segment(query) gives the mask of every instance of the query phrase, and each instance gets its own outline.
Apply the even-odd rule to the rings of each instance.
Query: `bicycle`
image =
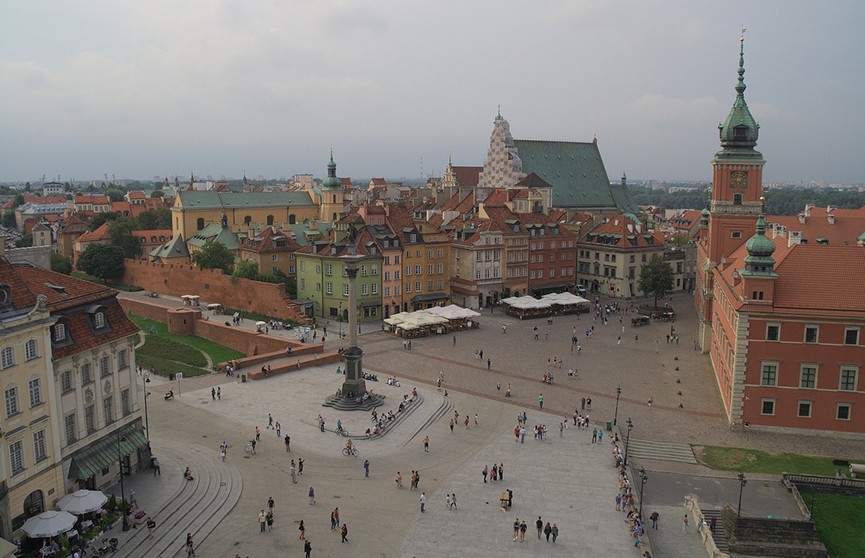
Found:
[[[358,456],[359,454],[358,450],[355,446],[350,449],[346,447],[345,446],[342,451],[343,456]]]
[[[345,437],[348,437],[349,435],[348,431],[344,428],[341,427],[335,431],[337,434]]]
[[[251,441],[246,444],[246,445],[244,449],[244,452],[248,454],[255,454],[255,447],[253,446]]]

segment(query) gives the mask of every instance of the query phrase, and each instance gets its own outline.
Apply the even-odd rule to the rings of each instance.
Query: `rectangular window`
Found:
[[[401,271],[397,270],[395,271],[394,272],[393,279],[396,280],[400,280],[400,272]]]
[[[303,260],[301,260],[299,266],[300,264],[300,270],[301,272],[305,271],[305,261]]]
[[[839,390],[844,391],[856,391],[857,383],[858,369],[854,368],[841,368]]]
[[[333,287],[332,282],[327,282],[326,285],[326,292],[328,295],[332,295],[333,293]]]
[[[361,296],[365,296],[369,294],[369,286],[366,282],[361,285]]]
[[[400,257],[399,255],[395,255],[394,258],[394,263],[396,264],[400,264]]]
[[[39,431],[34,433],[33,438],[35,460],[37,463],[48,458],[46,440],[44,429]]]
[[[9,450],[12,473],[16,474],[24,471],[23,448],[22,440],[21,442],[20,440],[10,444]]]
[[[418,281],[415,284],[415,292],[422,292],[421,283],[422,282]]]
[[[434,253],[432,249],[431,249],[429,250],[428,251],[428,258],[431,259],[434,257]]]
[[[114,421],[113,402],[113,397],[108,397],[103,400],[103,412],[105,419],[106,424],[110,424]]]
[[[421,265],[416,265],[415,268],[415,273],[416,275],[420,275],[422,273],[421,269]]]
[[[376,264],[372,264],[371,267],[371,274],[374,276],[378,275],[378,265]]]
[[[443,264],[439,263],[438,265],[437,263],[437,274],[442,274],[443,272]]]
[[[412,267],[411,265],[407,265],[406,267],[405,265],[405,275],[407,276],[411,276],[412,274]]]
[[[797,416],[801,418],[810,418],[812,409],[812,401],[799,401],[798,404]]]
[[[25,346],[25,358],[27,361],[32,360],[38,357],[37,344],[36,340],[28,340]]]
[[[111,374],[109,357],[105,356],[100,359],[100,373],[101,377],[105,377]]]
[[[775,415],[775,399],[762,399],[761,414],[766,415]]]
[[[65,341],[66,337],[66,328],[64,323],[56,323],[53,329],[53,342],[60,342]]]
[[[301,278],[300,283],[300,288],[303,290],[305,290],[306,286],[305,285],[305,279],[303,278]]]
[[[321,266],[320,264],[316,264],[315,269],[315,273],[318,275],[320,275],[321,271]]]
[[[818,343],[819,331],[818,326],[806,326],[805,328],[804,343]]]
[[[777,375],[778,365],[774,363],[764,363],[762,366],[761,385],[766,386],[775,386],[777,382]]]
[[[780,341],[780,324],[768,324],[766,331],[766,340],[771,341]]]
[[[64,371],[61,375],[61,389],[62,393],[67,393],[73,389],[72,380],[72,371]]]
[[[800,372],[800,388],[812,389],[816,387],[817,369],[814,365],[803,365]]]
[[[66,436],[67,444],[74,442],[77,439],[75,414],[74,413],[64,417],[65,434]]]
[[[347,283],[343,285],[343,296],[348,296],[349,294],[349,286]]]
[[[94,317],[95,328],[98,329],[104,328],[106,324],[105,320],[105,316],[103,312],[97,312]]]
[[[321,292],[321,283],[317,282],[316,285],[316,292]]]
[[[375,295],[378,294],[378,284],[376,283],[372,283],[371,286],[371,294]]]
[[[390,296],[391,288],[389,287],[384,287],[384,291],[383,295],[386,296]]]
[[[124,369],[128,367],[128,356],[126,350],[122,350],[118,352],[118,369]]]
[[[407,293],[411,293],[412,291],[412,286],[411,282],[407,282],[405,288],[405,292]]]
[[[96,427],[95,406],[91,405],[85,408],[85,420],[87,433],[90,434],[94,433],[96,431]]]
[[[333,273],[333,268],[332,264],[326,264],[325,267],[325,273],[327,276],[331,276]]]
[[[836,420],[844,420],[848,421],[851,420],[851,404],[847,403],[838,403],[836,409]]]
[[[17,389],[16,387],[11,387],[4,391],[5,397],[5,402],[6,414],[7,418],[15,415],[20,412]]]
[[[125,389],[121,391],[121,408],[123,416],[127,416],[131,413],[130,396],[129,389]]]
[[[41,390],[40,380],[38,378],[34,378],[28,382],[28,387],[30,402],[30,406],[34,407],[42,403]]]
[[[367,266],[365,265],[361,265],[360,268],[360,275],[362,276],[366,276],[368,275]]]
[[[845,330],[844,345],[859,345],[859,328],[846,328]]]
[[[434,266],[433,264],[429,264],[428,267],[428,274],[431,275],[434,273]]]
[[[15,364],[14,359],[14,351],[12,347],[5,347],[0,354],[0,368],[5,369],[10,367]]]

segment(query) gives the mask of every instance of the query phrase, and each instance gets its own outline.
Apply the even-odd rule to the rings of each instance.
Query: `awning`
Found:
[[[474,289],[462,287],[455,285],[452,286],[452,291],[457,292],[461,294],[475,296],[482,294],[480,292]]]
[[[86,448],[78,452],[73,456],[68,477],[72,479],[85,480],[114,464],[118,463],[120,456],[125,456],[136,452],[139,448],[147,445],[147,439],[143,432],[136,430],[133,424],[128,426],[92,444]],[[118,437],[120,439],[118,451]]]
[[[374,307],[379,307],[382,305],[380,301],[366,301],[361,303],[361,306],[365,308]]]
[[[17,550],[17,545],[14,544],[4,539],[0,538],[0,558],[7,558],[13,555]]]
[[[449,298],[448,294],[442,293],[429,293],[425,294],[415,295],[411,300],[412,303],[432,301],[441,300],[445,300]]]

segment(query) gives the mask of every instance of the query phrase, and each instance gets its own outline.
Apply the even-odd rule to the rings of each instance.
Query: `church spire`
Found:
[[[746,29],[743,27],[740,37],[740,51],[737,82],[734,88],[736,92],[736,97],[730,112],[724,123],[719,124],[719,128],[722,150],[719,155],[727,153],[736,153],[737,156],[741,156],[744,150],[760,156],[754,149],[757,142],[759,131],[759,125],[751,114],[744,97],[744,93],[747,87],[744,81],[745,68],[744,63],[744,33]]]

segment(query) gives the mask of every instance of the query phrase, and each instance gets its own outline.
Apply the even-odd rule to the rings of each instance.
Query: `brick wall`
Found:
[[[219,270],[207,269],[203,270],[191,265],[175,264],[164,264],[125,259],[124,275],[119,282],[126,285],[134,285],[150,291],[176,296],[191,294],[199,295],[203,304],[218,303],[228,307],[259,313],[279,318],[306,322],[301,309],[288,298],[282,285],[241,279],[234,280]]]

